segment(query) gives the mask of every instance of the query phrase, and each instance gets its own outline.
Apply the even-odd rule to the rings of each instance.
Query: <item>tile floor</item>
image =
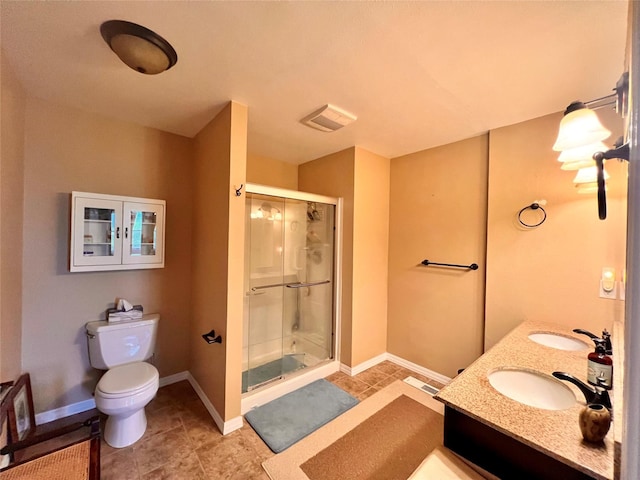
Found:
[[[124,449],[114,449],[103,442],[101,453],[102,480],[188,479],[243,480],[269,480],[261,466],[262,462],[274,455],[245,421],[243,427],[226,436],[221,435],[211,417],[188,382],[183,381],[159,389],[157,396],[147,407],[148,426],[144,436],[132,446]],[[410,375],[437,387],[443,386],[437,383],[390,362],[383,362],[353,377],[340,372],[330,375],[327,379],[359,399],[363,400],[398,379],[403,379]]]

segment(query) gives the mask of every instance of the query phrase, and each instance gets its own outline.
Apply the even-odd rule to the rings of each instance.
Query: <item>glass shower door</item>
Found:
[[[290,291],[291,299],[284,304],[285,329],[283,333],[284,352],[302,362],[307,369],[333,357],[333,298],[334,290],[333,279],[334,257],[334,205],[296,200],[287,200],[287,213],[293,213],[294,228],[285,231],[285,240],[291,262],[289,267],[292,274],[289,282],[285,288]]]
[[[315,365],[332,357],[333,319],[333,226],[334,216],[333,205],[318,205],[299,200],[248,193],[246,198],[245,297],[242,392],[246,392],[269,383],[295,371]]]

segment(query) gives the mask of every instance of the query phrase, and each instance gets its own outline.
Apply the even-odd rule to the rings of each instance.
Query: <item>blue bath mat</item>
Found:
[[[253,428],[274,453],[279,453],[292,445],[354,406],[358,403],[357,399],[328,381],[321,379],[285,395],[262,406],[256,408],[245,415],[246,419]]]

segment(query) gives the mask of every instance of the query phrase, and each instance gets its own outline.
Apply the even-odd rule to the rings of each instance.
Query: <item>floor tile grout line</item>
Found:
[[[205,471],[204,465],[200,456],[197,451],[199,449],[195,448],[194,447],[193,452],[197,459],[198,463],[205,478],[209,479],[209,474],[208,476],[206,469]]]

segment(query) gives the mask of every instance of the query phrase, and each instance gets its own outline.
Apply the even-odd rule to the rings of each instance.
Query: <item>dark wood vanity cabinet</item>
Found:
[[[475,419],[446,405],[445,410],[444,433],[444,445],[454,452],[503,480],[593,480],[594,478],[531,447],[506,434],[502,433]]]

